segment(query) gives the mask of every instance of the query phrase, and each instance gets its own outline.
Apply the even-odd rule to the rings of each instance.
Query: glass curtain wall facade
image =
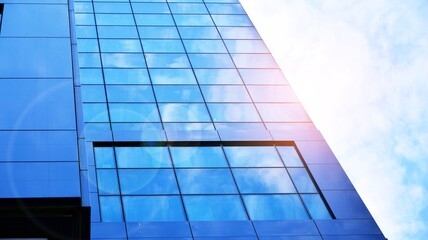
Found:
[[[239,239],[292,240],[385,239],[378,227],[325,141],[308,116],[238,0],[77,0],[23,1],[4,0],[0,38],[0,110],[9,116],[0,118],[1,147],[7,150],[0,153],[0,171],[5,171],[5,178],[0,178],[0,198],[78,198],[84,207],[90,207],[90,239]],[[47,168],[47,178],[28,171],[40,166]]]

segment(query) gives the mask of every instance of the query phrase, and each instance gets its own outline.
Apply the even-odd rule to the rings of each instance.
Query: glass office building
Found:
[[[0,238],[83,239],[201,239],[326,240],[385,239],[380,230],[323,138],[308,116],[238,0],[73,0],[1,0],[0,6],[0,193]]]

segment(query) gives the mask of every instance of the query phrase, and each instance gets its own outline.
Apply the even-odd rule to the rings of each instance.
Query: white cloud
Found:
[[[428,18],[423,15],[428,9],[428,5],[422,1],[400,1],[378,0],[348,1],[332,0],[324,1],[272,0],[268,1],[256,0],[240,0],[273,53],[306,109],[333,149],[368,207],[386,236],[391,240],[420,239],[427,235],[428,209],[428,181],[426,177],[428,173],[428,127],[426,123],[428,116],[427,104],[428,100],[428,33],[425,29],[428,23]]]

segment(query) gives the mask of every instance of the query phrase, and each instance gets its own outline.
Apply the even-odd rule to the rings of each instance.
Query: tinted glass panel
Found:
[[[176,172],[181,191],[184,194],[217,194],[238,193],[230,171],[229,169],[177,169]]]
[[[251,219],[254,220],[293,220],[308,219],[309,217],[306,212],[298,196],[299,195],[247,195],[243,196],[244,202]]]
[[[187,56],[184,54],[145,54],[146,59],[148,67],[153,68],[190,68],[190,65]]]
[[[321,198],[318,194],[302,194],[301,196],[304,203],[310,214],[313,219],[331,219],[331,217],[324,203]]]
[[[182,44],[180,40],[142,40],[143,47],[145,52],[151,52],[170,53],[180,53],[185,52]]]
[[[188,54],[189,58],[194,68],[234,68],[234,65],[229,55],[227,54]]]
[[[154,102],[155,100],[153,94],[152,87],[148,85],[144,86],[128,86],[116,85],[114,86],[107,86],[107,94],[109,102]]]
[[[122,194],[129,195],[156,194],[179,194],[178,190],[175,177],[173,170],[167,169],[132,169],[134,170],[126,169],[120,169],[119,172],[119,177],[121,189]]]
[[[119,168],[167,168],[172,167],[169,154],[166,147],[115,147],[116,152],[117,162]]]
[[[138,27],[140,36],[142,38],[179,38],[178,32],[176,27],[161,27],[157,26],[159,27]]]
[[[220,37],[215,27],[180,27],[178,28],[182,38],[185,39],[219,39]]]
[[[159,104],[159,108],[163,122],[167,122],[210,122],[210,117],[206,108],[204,104],[176,104],[172,103],[170,104]]]
[[[196,80],[193,73],[191,69],[149,69],[153,84],[196,84]]]
[[[123,202],[125,214],[125,218],[127,222],[150,222],[173,221],[185,221],[185,216],[182,204],[179,196],[123,196]]]
[[[104,69],[104,75],[106,84],[150,84],[150,80],[146,69]]]
[[[200,92],[199,87],[195,85],[186,85],[184,86],[155,86],[154,88],[156,95],[157,101],[160,102],[203,102],[202,96]]]
[[[232,167],[284,167],[274,147],[235,147],[229,146],[231,147],[224,147],[225,152],[231,166]]]
[[[258,122],[261,121],[255,108],[252,104],[208,104],[208,107],[212,116],[214,122]]]
[[[157,108],[155,104],[136,104],[134,103],[130,104],[126,104],[110,103],[109,107],[111,119],[112,122],[158,122],[160,121]]]
[[[301,160],[294,147],[290,146],[278,146],[277,148],[285,165],[288,167],[303,167],[303,164]]]
[[[315,193],[318,191],[317,190],[314,185],[305,168],[288,168],[288,171],[297,189],[300,193]]]
[[[228,167],[225,157],[221,148],[219,147],[171,147],[170,149],[173,160],[176,168],[181,168],[204,167]]]
[[[95,153],[96,167],[99,168],[114,168],[116,167],[113,149],[112,147],[97,147],[94,149]]]
[[[100,195],[104,195],[119,194],[119,189],[117,177],[116,170],[112,169],[113,170],[97,170],[98,187],[98,191]]]
[[[190,221],[217,221],[240,220],[248,220],[246,215],[239,196],[226,196],[185,196],[183,197],[186,208],[187,213]]]
[[[242,81],[237,70],[235,69],[194,69],[195,73],[200,84],[242,84]]]
[[[285,169],[283,168],[261,168],[257,169],[234,169],[233,172],[238,185],[239,189],[241,193],[295,193],[296,191]]]
[[[101,218],[103,222],[119,222],[123,221],[122,211],[122,207],[120,199],[120,197],[116,196],[100,196],[99,201],[100,199],[100,202]]]
[[[251,100],[249,96],[245,87],[243,86],[201,86],[201,89],[204,95],[206,102],[251,102]]]

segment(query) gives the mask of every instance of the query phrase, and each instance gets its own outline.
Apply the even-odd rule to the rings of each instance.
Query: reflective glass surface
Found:
[[[182,194],[231,194],[238,193],[230,171],[229,169],[177,169],[176,171],[178,180]]]
[[[148,222],[171,221],[185,221],[185,216],[181,201],[179,196],[123,196],[123,206],[125,214],[125,220],[128,222]]]
[[[176,168],[184,168],[207,167],[228,167],[225,157],[221,148],[219,147],[210,147],[171,147],[170,149],[173,161]]]
[[[309,219],[309,217],[305,210],[303,205],[297,194],[290,195],[247,195],[243,196],[244,202],[247,210],[252,220],[290,220]]]
[[[118,167],[121,168],[159,168],[172,167],[168,151],[166,148],[160,147],[115,147],[116,154]]]
[[[231,167],[284,167],[274,147],[239,147],[229,146],[227,147],[223,147]]]
[[[291,180],[289,176],[284,168],[259,168],[255,169],[234,169],[233,172],[240,191],[240,192],[244,194],[251,193],[295,193],[296,191]]]
[[[120,169],[119,172],[119,178],[121,189],[121,193],[127,195],[167,194],[179,194],[173,170],[167,169]]]
[[[204,104],[190,104],[169,103],[167,104],[159,104],[159,110],[161,115],[162,121],[167,122],[211,122],[210,117],[206,108]]]
[[[233,196],[224,195],[222,196],[184,196],[183,198],[187,213],[190,221],[216,221],[247,220],[247,217],[240,198],[237,196]]]
[[[162,86],[155,86],[154,89],[156,96],[157,101],[160,102],[203,102],[202,96],[199,89],[197,85],[185,85],[183,86],[166,85]]]
[[[252,104],[244,104],[238,103],[240,104],[207,104],[214,122],[259,122],[260,118],[255,108]]]

